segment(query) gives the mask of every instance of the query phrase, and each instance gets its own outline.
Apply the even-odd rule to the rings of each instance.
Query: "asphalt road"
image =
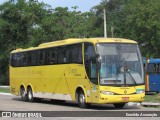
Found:
[[[16,96],[6,95],[1,95],[0,93],[0,116],[2,116],[2,111],[4,116],[7,114],[4,112],[8,112],[12,114],[12,117],[33,117],[31,118],[39,120],[38,118],[32,118],[34,117],[45,117],[42,119],[47,119],[45,120],[52,119],[49,117],[55,117],[55,119],[59,120],[63,119],[64,116],[66,120],[67,119],[70,119],[70,117],[75,117],[77,119],[81,119],[81,117],[84,119],[104,119],[107,117],[111,117],[110,119],[112,120],[113,118],[122,117],[124,120],[124,117],[133,119],[136,117],[137,120],[139,116],[141,120],[142,120],[142,116],[145,117],[147,117],[147,119],[150,119],[151,116],[158,120],[158,117],[155,115],[160,116],[160,108],[151,108],[139,106],[129,106],[127,105],[123,108],[125,109],[116,109],[113,107],[114,106],[109,104],[105,105],[91,105],[91,107],[86,109],[79,108],[77,104],[73,102],[61,102],[57,101],[43,100],[39,102],[33,103],[25,102],[21,101],[20,97]],[[3,120],[8,118],[4,117]],[[0,117],[1,120],[3,118],[1,117]],[[45,118],[48,117],[50,118]]]

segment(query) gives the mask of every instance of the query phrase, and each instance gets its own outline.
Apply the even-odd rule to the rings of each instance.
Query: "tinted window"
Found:
[[[77,44],[73,45],[69,45],[67,48],[67,55],[68,53],[67,61],[69,61],[69,63],[82,63],[82,44]]]
[[[51,49],[47,49],[46,52],[46,64],[56,64],[57,62],[57,48],[49,48]]]
[[[58,61],[57,62],[61,64],[64,63],[66,63],[67,62],[66,57],[66,47],[58,47]]]
[[[34,66],[38,64],[37,62],[38,60],[38,52],[40,51],[33,51],[31,52],[32,51],[28,52],[28,66]]]
[[[84,53],[85,57],[84,55],[85,66],[86,72],[88,76],[88,77],[92,83],[97,84],[98,84],[98,76],[97,71],[96,58],[95,49],[93,45],[94,44],[89,43],[85,43],[84,49]]]
[[[39,53],[39,57],[38,61],[39,65],[43,65],[45,62],[45,50],[40,50]]]
[[[148,73],[156,73],[156,64],[150,63],[148,65]]]
[[[160,64],[158,63],[149,63],[148,66],[148,73],[153,73],[151,74],[155,73],[153,74],[159,74],[160,72]]]
[[[22,60],[22,53],[14,53],[13,55],[12,53],[11,60],[11,65],[16,66],[16,67],[21,66]]]
[[[160,63],[158,63],[157,66],[157,73],[160,74]]]
[[[21,53],[21,60],[22,58],[21,62],[21,66],[27,66],[27,52],[23,53]]]
[[[43,49],[39,50],[31,51],[24,52],[11,54],[11,61],[10,61],[12,66],[16,67],[31,66],[49,65],[53,64],[57,64],[74,63],[78,63],[82,64],[82,44],[73,44],[75,45],[70,45],[66,46],[58,47]]]

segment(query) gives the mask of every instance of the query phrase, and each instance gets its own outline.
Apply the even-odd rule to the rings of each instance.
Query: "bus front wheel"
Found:
[[[115,103],[114,106],[115,108],[120,109],[124,107],[125,105],[125,103]]]
[[[85,102],[87,101],[86,100],[84,92],[81,90],[80,92],[79,90],[78,97],[78,101],[79,107],[84,108],[90,107],[89,106],[90,104]]]
[[[27,95],[26,95],[24,87],[21,87],[20,90],[21,100],[26,102],[27,100]]]

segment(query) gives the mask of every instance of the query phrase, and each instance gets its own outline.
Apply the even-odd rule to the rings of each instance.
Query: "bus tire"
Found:
[[[26,102],[27,100],[27,93],[26,95],[25,90],[23,86],[22,88],[21,86],[20,91],[21,100]]]
[[[89,106],[90,104],[85,102],[87,101],[86,100],[84,92],[82,90],[78,92],[78,101],[79,107],[84,108],[90,107]]]
[[[118,109],[122,109],[125,105],[125,103],[116,103],[115,102],[114,107]]]
[[[27,97],[29,102],[34,102],[34,99],[32,89],[29,87],[27,90]]]

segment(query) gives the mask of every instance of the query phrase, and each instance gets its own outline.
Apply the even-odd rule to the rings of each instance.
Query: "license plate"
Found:
[[[129,101],[129,97],[122,97],[122,100],[127,101]]]

